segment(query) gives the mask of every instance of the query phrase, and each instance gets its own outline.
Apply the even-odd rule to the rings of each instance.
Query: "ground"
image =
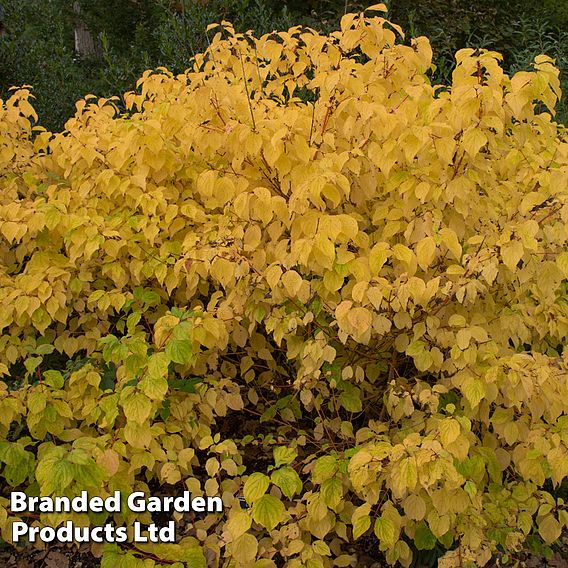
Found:
[[[62,545],[60,546],[51,546],[45,550],[29,549],[22,552],[17,552],[12,548],[0,549],[0,566],[7,568],[98,568],[101,561],[91,553],[89,545],[83,545],[79,548]],[[568,568],[568,534],[562,538],[560,550],[548,561],[543,557],[526,554],[519,565],[525,568]],[[365,568],[386,568],[387,564],[380,560],[372,558],[367,554],[361,557]],[[488,565],[487,568],[495,568],[501,565],[495,561]],[[425,568],[425,565],[416,564],[414,568]]]

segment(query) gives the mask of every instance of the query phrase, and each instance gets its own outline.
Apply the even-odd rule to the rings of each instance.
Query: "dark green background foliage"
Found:
[[[327,32],[336,27],[341,16],[347,11],[358,11],[377,2],[347,2],[343,0],[289,0],[285,2],[274,0],[121,0],[80,0],[83,19],[94,35],[101,37],[103,54],[100,59],[80,60],[74,54],[74,17],[72,0],[3,0],[5,35],[0,38],[0,97],[5,98],[9,86],[29,84],[33,86],[41,124],[52,130],[60,130],[74,111],[75,101],[88,93],[106,97],[122,93],[133,88],[137,79],[145,69],[165,66],[176,72],[184,71],[193,53],[204,51],[208,41],[205,31],[207,24],[225,19],[232,21],[238,31],[253,29],[257,35],[302,24]],[[557,59],[565,91],[568,84],[568,4],[563,0],[545,0],[537,3],[532,0],[433,0],[419,3],[412,0],[389,0],[389,19],[401,25],[407,34],[407,42],[411,37],[425,35],[433,42],[435,67],[433,82],[446,84],[450,81],[456,50],[465,47],[482,47],[502,52],[507,72],[529,69],[534,56],[543,52]],[[566,124],[568,105],[562,100],[558,119]]]

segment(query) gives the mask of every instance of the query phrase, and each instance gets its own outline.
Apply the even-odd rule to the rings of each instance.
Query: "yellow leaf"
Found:
[[[250,505],[264,495],[270,484],[270,479],[265,475],[258,472],[251,474],[245,483],[243,493],[245,499]]]
[[[456,440],[460,434],[461,428],[459,422],[451,417],[443,418],[438,427],[440,434],[440,439],[444,447]]]
[[[461,258],[462,252],[462,248],[460,244],[456,234],[452,229],[448,228],[444,228],[440,230],[440,234],[443,243],[447,246],[449,250],[455,258],[459,261]]]
[[[558,255],[556,259],[556,264],[560,269],[563,273],[566,278],[568,278],[568,252],[563,252]]]
[[[424,499],[418,495],[414,494],[410,494],[403,502],[403,506],[405,513],[409,518],[413,520],[418,521],[422,520],[425,516],[426,512],[426,505]]]
[[[152,405],[148,397],[140,393],[133,393],[126,397],[123,403],[122,403],[125,415],[128,420],[132,420],[140,424],[144,423],[150,415],[152,409]]]
[[[560,524],[556,518],[550,513],[538,520],[538,531],[541,536],[546,544],[551,544],[558,540],[562,532],[562,528]]]
[[[369,529],[371,524],[370,514],[371,505],[368,503],[364,503],[364,504],[356,508],[353,513],[351,518],[351,522],[353,526],[353,539],[356,540]]]
[[[430,529],[435,536],[439,538],[440,537],[447,533],[450,528],[450,521],[448,515],[440,515],[435,511],[431,511],[428,516],[428,524]]]
[[[522,243],[519,241],[512,241],[502,246],[500,251],[502,259],[504,263],[510,270],[514,271],[516,268],[519,261],[523,257],[524,249]]]
[[[354,308],[349,311],[347,315],[347,319],[348,321],[358,333],[363,334],[367,332],[370,328],[372,323],[372,316],[370,312],[365,308],[359,307],[361,308]]]
[[[483,132],[477,128],[473,128],[464,133],[462,140],[462,143],[466,151],[472,158],[476,156],[482,147],[488,142],[487,137],[484,132]]]
[[[225,526],[227,531],[229,532],[233,540],[237,539],[249,530],[252,524],[252,519],[250,513],[245,511],[238,511],[231,515]]]
[[[383,242],[379,242],[371,250],[369,256],[369,263],[371,271],[373,275],[378,275],[381,269],[390,255],[388,244]]]
[[[472,408],[475,408],[479,403],[486,395],[486,391],[484,382],[479,379],[469,378],[468,377],[461,387],[463,393],[470,404]]]
[[[448,321],[448,325],[455,327],[463,327],[465,326],[467,322],[464,316],[458,314],[455,314],[451,315]]]
[[[231,555],[240,565],[249,565],[256,557],[258,549],[258,541],[252,534],[244,533],[233,542],[232,542],[230,547]]]
[[[398,462],[394,462],[391,474],[391,485],[393,493],[396,497],[401,497],[408,491],[413,491],[417,483],[418,479],[417,463],[415,456],[409,456],[411,457],[404,458]]]
[[[414,253],[411,249],[404,245],[400,244],[395,244],[392,249],[395,257],[399,260],[407,264],[407,265],[411,265],[416,259],[416,257]]]
[[[435,256],[436,249],[435,240],[431,235],[420,240],[416,246],[416,255],[418,264],[423,270],[427,270],[427,269],[431,264]]]
[[[8,241],[10,243],[12,243],[20,233],[20,224],[15,222],[9,221],[5,221],[1,227],[1,231],[4,236]],[[23,224],[24,230],[24,234],[27,229]]]
[[[287,292],[290,297],[296,297],[302,285],[302,277],[294,270],[288,270],[282,275],[281,280],[283,285]]]
[[[97,464],[101,466],[105,469],[107,473],[110,477],[114,476],[117,472],[119,468],[120,461],[119,460],[119,454],[111,448],[107,448],[97,459]]]
[[[523,215],[525,215],[546,200],[547,196],[543,193],[539,192],[530,192],[523,198],[519,207],[519,212]]]
[[[370,6],[366,8],[366,11],[375,11],[388,12],[388,9],[384,3],[379,3],[381,4],[375,4]]]
[[[438,156],[442,159],[445,164],[451,163],[456,149],[456,141],[453,136],[444,136],[435,140],[435,146]]]
[[[460,329],[456,335],[456,344],[462,351],[468,348],[471,340],[471,331],[468,329]]]
[[[216,257],[212,262],[210,272],[212,277],[219,281],[223,287],[227,287],[233,278],[235,270],[235,265],[229,261],[225,259],[220,257]]]

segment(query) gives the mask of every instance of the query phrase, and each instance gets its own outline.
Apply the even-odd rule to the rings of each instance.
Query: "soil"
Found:
[[[0,551],[0,564],[6,568],[98,568],[100,565],[100,560],[91,553],[89,545],[78,548],[77,547],[69,548],[62,546],[51,546],[43,550],[29,548],[21,552],[11,549]]]

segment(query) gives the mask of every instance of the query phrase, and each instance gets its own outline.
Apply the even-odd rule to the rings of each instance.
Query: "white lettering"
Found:
[[[140,522],[136,521],[133,526],[133,541],[139,543],[143,543],[148,542],[148,538],[147,537],[142,535],[142,526]]]
[[[40,512],[53,512],[54,510],[54,504],[53,500],[49,497],[40,497],[38,501],[38,508]]]
[[[103,504],[104,506],[103,499],[100,497],[94,497],[90,499],[89,504],[89,510],[92,512],[99,513],[103,511]]]
[[[128,496],[127,503],[128,508],[133,512],[145,512],[146,510],[145,497],[143,492],[134,492]]]
[[[205,508],[205,499],[202,497],[197,497],[192,500],[191,506],[193,510],[194,511],[199,512],[203,512]]]
[[[182,496],[175,499],[173,504],[174,510],[181,513],[186,512],[191,512],[192,509],[190,499],[189,500],[190,495],[189,491],[184,491]]]
[[[113,495],[106,498],[105,500],[105,504],[104,508],[106,512],[120,512],[121,510],[120,491],[116,490]]]
[[[20,537],[24,535],[28,532],[29,528],[26,522],[17,521],[12,524],[12,541],[15,543],[19,542]]]
[[[26,511],[27,499],[27,495],[23,492],[17,491],[13,491],[15,492],[11,492],[10,499],[10,506],[11,512],[15,513],[20,512]]]
[[[29,541],[31,542],[35,542],[36,538],[36,537],[40,531],[40,527],[34,526],[28,528],[29,537]]]
[[[172,503],[174,503],[174,507],[175,509],[175,504],[176,498],[171,496],[167,496],[163,498],[163,503],[162,510],[165,511],[170,511]]]
[[[163,510],[162,505],[161,499],[157,497],[150,497],[148,500],[147,506],[146,510],[149,512],[159,512]]]
[[[104,540],[101,535],[103,531],[103,527],[101,526],[97,526],[99,527],[94,527],[91,532],[91,540],[94,542],[100,543]]]
[[[222,512],[223,510],[223,503],[221,498],[219,497],[208,497],[207,500],[207,512]]]
[[[175,525],[175,521],[169,521],[167,526],[160,529],[155,541],[152,542],[175,543],[176,539]]]
[[[54,528],[47,526],[49,527],[42,527],[39,533],[39,537],[41,541],[47,543],[51,542],[55,539],[56,535],[56,532]]]
[[[54,499],[54,508],[55,512],[71,512],[71,501],[68,497],[64,496],[56,496]]]
[[[119,543],[123,543],[127,541],[128,537],[128,535],[126,527],[119,527],[115,529],[115,542]]]
[[[80,496],[74,497],[71,502],[71,508],[73,512],[82,513],[89,512],[89,508],[88,495],[87,491],[83,490],[80,494]]]

